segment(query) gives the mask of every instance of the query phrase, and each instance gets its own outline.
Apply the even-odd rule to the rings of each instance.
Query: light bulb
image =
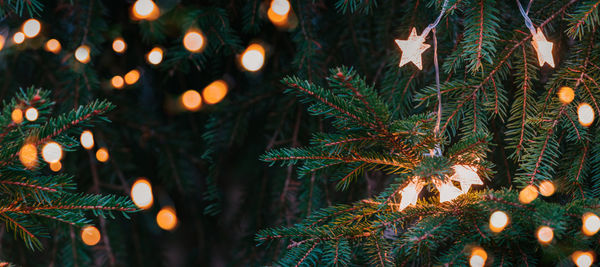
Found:
[[[49,163],[59,162],[62,157],[62,149],[60,145],[58,143],[54,142],[47,142],[42,149],[42,156],[45,161]]]
[[[25,35],[22,32],[18,32],[13,35],[13,40],[15,44],[19,44],[23,43],[25,39]]]
[[[588,267],[592,265],[594,261],[594,256],[593,252],[589,251],[584,252],[582,251],[576,251],[570,256],[577,267]]]
[[[535,186],[529,185],[528,185],[520,191],[519,196],[519,201],[524,204],[527,204],[531,202],[537,198],[538,194],[538,192]]]
[[[539,242],[544,245],[547,244],[548,244],[553,240],[553,236],[554,236],[552,228],[551,228],[547,226],[543,226],[537,229],[536,235]]]
[[[581,104],[580,104],[577,111],[578,113],[578,118],[581,125],[586,127],[591,125],[593,123],[595,116],[593,108],[588,104],[587,103],[583,103]]]
[[[252,44],[245,50],[241,56],[241,63],[244,68],[248,71],[254,72],[259,70],[263,67],[265,58],[265,51],[263,47],[259,44]]]
[[[109,154],[107,149],[103,147],[101,148],[99,148],[96,153],[96,159],[100,162],[104,162],[108,161],[109,157]]]
[[[189,30],[184,36],[183,40],[183,44],[186,49],[191,52],[197,52],[201,51],[204,46],[204,37],[199,31],[195,30]]]
[[[221,101],[226,95],[228,91],[228,87],[226,82],[222,80],[218,80],[213,82],[204,88],[202,93],[202,97],[205,103],[210,104],[215,104]]]
[[[52,171],[57,172],[61,170],[62,166],[61,162],[59,161],[51,163],[50,162],[49,166]]]
[[[126,84],[130,85],[134,84],[138,81],[140,77],[140,72],[136,69],[134,69],[130,71],[124,76],[125,82]]]
[[[40,33],[41,29],[41,24],[38,20],[34,19],[27,19],[29,20],[25,21],[22,27],[22,30],[25,36],[29,38],[32,38],[36,36]]]
[[[553,195],[555,191],[555,187],[552,181],[546,180],[545,180],[541,182],[538,187],[539,191],[540,194],[547,197]]]
[[[25,115],[26,119],[30,121],[34,121],[37,120],[38,116],[38,112],[36,108],[32,107],[31,107],[26,110]]]
[[[115,38],[112,44],[112,47],[114,51],[118,53],[122,53],[126,50],[127,46],[123,38],[119,37],[117,38]]]
[[[275,0],[271,1],[270,9],[272,9],[274,13],[283,16],[287,16],[290,10],[290,6],[291,8],[289,1],[285,0]]]
[[[51,39],[47,41],[44,47],[46,51],[51,52],[55,54],[59,53],[62,47],[59,41],[55,39]]]
[[[37,149],[35,145],[31,143],[27,143],[23,145],[19,151],[19,158],[21,162],[26,168],[30,169],[36,166],[37,164],[38,157],[37,156]]]
[[[82,132],[80,138],[80,142],[81,144],[84,148],[89,150],[89,149],[93,148],[94,144],[94,138],[92,132],[88,130],[86,130]]]
[[[474,247],[471,252],[471,257],[470,255],[469,263],[471,267],[482,267],[484,266],[487,259],[487,253],[480,247]]]
[[[99,243],[101,236],[101,235],[98,229],[94,226],[87,226],[82,229],[81,234],[81,238],[84,243],[89,246],[93,246]]]
[[[582,220],[582,230],[585,235],[590,236],[591,236],[597,233],[600,229],[600,219],[596,214],[589,212],[588,212],[583,215]]]
[[[170,231],[174,229],[177,225],[177,220],[176,213],[174,208],[169,206],[166,206],[161,209],[158,213],[156,217],[156,221],[158,225],[161,229]]]
[[[152,64],[155,65],[159,64],[162,62],[163,58],[163,50],[159,47],[154,47],[147,55],[147,61]]]
[[[508,224],[509,220],[508,216],[505,212],[501,211],[496,211],[491,214],[489,221],[490,230],[497,233],[502,231]]]
[[[137,0],[134,4],[132,9],[134,18],[137,19],[153,20],[157,18],[160,14],[159,8],[157,6],[152,0]]]
[[[181,97],[181,101],[185,109],[189,110],[190,111],[195,111],[199,109],[200,109],[202,102],[202,98],[198,92],[194,90],[189,90],[185,92],[184,92]]]
[[[574,99],[575,96],[574,91],[572,88],[564,86],[559,89],[557,93],[559,99],[562,103],[567,104],[571,103]]]
[[[133,185],[131,189],[130,195],[132,200],[136,206],[142,209],[147,209],[151,207],[153,203],[153,199],[152,188],[150,183],[147,179],[139,178]]]
[[[81,45],[76,49],[75,54],[74,53],[76,59],[80,62],[85,64],[89,62],[91,58],[90,57],[90,50],[89,46],[85,45]]]
[[[124,80],[121,76],[117,75],[111,79],[111,84],[114,88],[119,89],[123,88],[124,84]]]
[[[14,123],[19,124],[23,121],[23,113],[21,109],[16,108],[16,109],[13,110],[11,114],[11,118]]]

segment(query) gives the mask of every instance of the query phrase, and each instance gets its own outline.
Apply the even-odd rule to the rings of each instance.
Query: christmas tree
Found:
[[[0,117],[0,266],[207,266],[436,265],[502,266],[507,265],[591,266],[597,262],[600,203],[600,133],[594,116],[599,113],[600,77],[599,1],[583,0],[532,1],[458,0],[340,0],[300,1],[278,0],[212,1],[149,0],[111,1],[85,0],[66,1],[0,1],[0,86],[3,99]]]

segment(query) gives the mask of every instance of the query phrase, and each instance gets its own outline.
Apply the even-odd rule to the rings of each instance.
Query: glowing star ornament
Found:
[[[455,199],[462,194],[461,190],[455,187],[451,181],[441,181],[437,180],[434,184],[439,192],[440,194],[440,203],[451,201]]]
[[[542,66],[546,63],[554,68],[555,66],[552,53],[553,43],[548,41],[547,40],[542,31],[541,28],[537,28],[537,32],[533,34],[532,44],[534,48],[537,53],[539,65]]]
[[[477,169],[473,167],[465,165],[456,165],[452,167],[455,171],[455,174],[450,177],[451,180],[458,181],[460,184],[462,193],[467,193],[473,184],[478,185],[483,185],[483,181],[482,181],[477,173]]]
[[[402,52],[401,60],[398,67],[401,67],[411,61],[419,70],[422,70],[422,53],[430,47],[430,44],[424,44],[425,38],[416,34],[416,28],[413,27],[409,36],[407,40],[400,40],[396,39],[395,41],[398,46]]]
[[[418,196],[424,185],[420,183],[418,178],[414,178],[409,184],[400,191],[400,193],[402,197],[399,208],[399,212],[403,210],[407,207],[411,205],[415,205],[417,203],[418,197]]]

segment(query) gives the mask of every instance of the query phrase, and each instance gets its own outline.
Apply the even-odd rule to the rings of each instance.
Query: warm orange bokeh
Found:
[[[104,162],[108,161],[109,157],[109,154],[107,149],[103,147],[101,149],[100,147],[96,153],[96,157],[99,162]]]
[[[147,209],[151,207],[153,203],[153,198],[152,187],[149,181],[143,178],[140,178],[132,185],[131,189],[130,196],[132,200],[136,206],[142,209]]]
[[[538,191],[536,187],[532,185],[528,185],[520,191],[519,196],[519,201],[524,204],[527,204],[531,202],[536,199],[538,195]]]
[[[62,48],[62,47],[59,41],[55,39],[51,39],[46,42],[45,47],[44,47],[46,51],[51,52],[55,54],[59,53]]]
[[[37,149],[35,145],[31,143],[27,143],[23,145],[19,151],[19,158],[21,162],[25,167],[30,169],[35,167],[37,164],[38,158],[37,153]]]
[[[122,53],[126,50],[127,46],[123,38],[119,37],[117,38],[115,38],[112,44],[112,47],[114,51],[118,53]]]
[[[182,102],[184,108],[190,111],[195,111],[199,110],[202,104],[202,98],[200,94],[195,90],[189,90],[185,92],[184,92],[181,97],[181,104]]]
[[[87,226],[82,229],[81,234],[81,238],[84,243],[89,246],[93,246],[99,243],[101,236],[101,235],[98,229],[94,226]]]
[[[177,218],[176,213],[174,208],[170,206],[166,206],[161,209],[158,213],[156,217],[156,221],[159,227],[164,230],[170,231],[174,229],[177,225]]]
[[[226,95],[228,91],[228,87],[226,82],[222,80],[218,80],[213,82],[203,89],[202,96],[203,99],[205,103],[210,104],[215,104],[221,101]]]
[[[136,69],[134,69],[130,71],[124,76],[125,82],[126,84],[130,85],[134,84],[138,81],[140,77],[140,72]]]
[[[200,32],[196,30],[188,30],[184,36],[183,40],[183,44],[186,49],[191,52],[200,52],[204,46],[205,40],[205,39],[201,32]]]
[[[116,75],[111,80],[111,84],[115,89],[119,89],[123,88],[125,82],[122,76]]]
[[[17,124],[20,124],[23,120],[23,113],[21,109],[15,108],[11,114],[12,121]]]

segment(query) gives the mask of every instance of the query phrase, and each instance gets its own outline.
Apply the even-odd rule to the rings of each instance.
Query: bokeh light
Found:
[[[160,13],[160,11],[157,5],[151,0],[137,0],[134,4],[132,10],[133,15],[134,19],[135,19],[142,20],[140,19],[149,20],[153,20],[159,17]]]
[[[19,151],[19,158],[21,162],[25,167],[30,169],[36,166],[37,164],[38,157],[37,156],[37,149],[35,145],[31,143],[27,143],[23,145]]]
[[[587,103],[583,103],[579,105],[577,112],[578,114],[578,118],[581,125],[586,127],[591,125],[593,123],[595,116],[593,108],[588,104]]]
[[[600,229],[600,217],[599,217],[595,214],[590,212],[586,212],[582,217],[582,231],[585,235],[590,236],[591,236],[597,233]]]
[[[474,247],[471,252],[471,255],[469,259],[469,263],[471,267],[482,267],[484,266],[488,256],[486,252],[483,248],[479,247]]]
[[[100,162],[104,162],[108,161],[109,157],[109,154],[107,149],[103,147],[101,148],[99,148],[96,153],[96,159]]]
[[[136,69],[134,69],[130,71],[124,76],[125,82],[126,84],[130,85],[134,84],[138,81],[140,77],[140,72]]]
[[[127,46],[123,38],[119,37],[117,38],[115,38],[112,44],[112,47],[114,51],[118,53],[122,53],[126,51]]]
[[[200,94],[195,90],[189,90],[185,92],[184,92],[181,97],[181,103],[183,104],[184,108],[190,111],[197,111],[201,106],[202,102],[202,98]]]
[[[113,87],[114,88],[119,89],[123,88],[125,82],[122,76],[116,75],[111,80],[111,84]]]
[[[4,47],[6,40],[5,36],[0,34],[0,49],[1,51]]]
[[[572,259],[574,264],[578,267],[588,267],[592,265],[595,257],[593,252],[591,251],[575,251],[571,256]]]
[[[546,180],[545,180],[541,182],[538,187],[539,191],[540,194],[547,197],[552,195],[554,194],[556,189],[552,181]]]
[[[99,243],[101,236],[101,235],[98,229],[94,226],[89,225],[83,228],[81,232],[81,238],[84,243],[89,246],[93,246]]]
[[[54,162],[49,164],[50,169],[55,172],[57,172],[61,170],[62,169],[62,165],[60,161],[56,162]]]
[[[559,99],[562,103],[567,104],[571,103],[574,99],[575,96],[574,91],[572,88],[564,86],[566,87],[560,87],[557,93]]]
[[[203,101],[208,104],[215,104],[221,101],[226,95],[228,91],[228,86],[226,82],[222,80],[218,80],[213,82],[204,88],[202,94]]]
[[[263,47],[259,44],[251,44],[243,53],[241,56],[241,64],[243,67],[245,69],[252,72],[260,70],[263,67],[265,58],[265,51]]]
[[[554,234],[552,228],[551,228],[547,226],[543,226],[537,229],[536,236],[539,242],[544,245],[549,243],[553,240]]]
[[[41,29],[41,24],[38,20],[34,19],[28,19],[23,23],[22,30],[25,36],[29,38],[32,38],[36,36],[40,33]]]
[[[49,39],[45,44],[44,49],[49,52],[51,52],[55,54],[59,53],[62,48],[62,47],[60,43],[57,39]]]
[[[524,204],[527,204],[531,202],[536,199],[538,195],[538,191],[535,186],[531,185],[528,185],[520,191],[519,196],[519,201]]]
[[[186,49],[191,52],[197,52],[201,51],[204,46],[205,41],[204,37],[201,32],[200,32],[196,30],[188,30],[184,36],[183,40],[183,44]]]
[[[156,65],[161,63],[163,59],[163,50],[159,47],[154,47],[147,55],[147,61],[151,64]]]
[[[85,64],[89,62],[91,58],[90,57],[90,50],[89,46],[85,45],[80,45],[76,50],[74,55],[75,55],[76,60],[77,60],[80,62]]]
[[[501,211],[496,211],[491,214],[489,221],[490,230],[497,233],[500,232],[508,225],[509,221],[508,215],[505,212]]]
[[[29,107],[25,112],[25,118],[30,121],[34,121],[37,120],[39,114],[38,113],[37,109],[33,107]]]
[[[94,139],[92,131],[86,130],[82,132],[80,136],[80,142],[83,148],[88,149],[88,150],[93,148],[94,144]]]
[[[136,206],[142,209],[147,209],[151,207],[153,203],[153,199],[152,188],[150,182],[143,178],[136,180],[131,188],[130,196],[132,200]]]
[[[58,162],[62,157],[62,148],[59,143],[53,142],[47,142],[42,149],[42,156],[45,161],[49,163]]]
[[[16,32],[13,36],[13,41],[15,44],[19,44],[23,43],[25,39],[25,35],[21,32]]]
[[[288,0],[272,0],[271,2],[270,9],[272,9],[274,13],[278,14],[279,15],[286,15],[289,13],[290,9],[290,4]]]
[[[11,114],[11,118],[14,123],[19,124],[23,121],[23,113],[21,109],[17,108],[13,110]]]
[[[170,206],[166,206],[161,209],[158,213],[156,217],[156,221],[159,227],[164,230],[170,231],[174,229],[177,225],[177,218],[176,213],[174,208]]]

